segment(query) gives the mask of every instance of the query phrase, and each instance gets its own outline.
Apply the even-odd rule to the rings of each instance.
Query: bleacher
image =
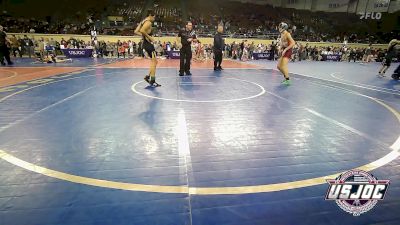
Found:
[[[11,32],[61,33],[84,34],[88,32],[89,24],[96,24],[101,34],[133,35],[133,29],[143,18],[144,10],[152,8],[157,16],[154,33],[158,36],[174,36],[184,24],[186,19],[192,21],[199,36],[208,37],[213,35],[218,24],[223,20],[225,27],[224,33],[226,37],[275,39],[278,35],[277,26],[282,20],[297,28],[293,34],[296,40],[321,41],[341,41],[346,37],[352,42],[387,42],[391,35],[384,35],[390,33],[390,24],[383,24],[386,30],[382,32],[375,21],[368,21],[360,20],[357,15],[348,13],[326,13],[275,7],[267,5],[260,5],[222,0],[215,1],[215,5],[205,4],[200,0],[193,0],[183,3],[179,0],[164,1],[160,0],[152,1],[152,6],[147,0],[129,1],[113,1],[113,4],[106,7],[103,3],[95,7],[86,7],[86,11],[80,10],[69,16],[58,15],[55,19],[48,21],[44,18],[33,19],[13,17],[12,14],[7,17],[2,16],[3,25]],[[124,19],[116,21],[106,20],[107,16],[119,16]],[[88,14],[93,22],[88,22]],[[66,7],[66,11],[70,12],[70,7]]]

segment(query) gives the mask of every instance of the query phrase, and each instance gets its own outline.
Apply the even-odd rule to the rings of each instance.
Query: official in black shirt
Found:
[[[11,43],[9,39],[8,40],[7,35],[4,31],[2,26],[0,24],[0,61],[1,65],[5,66],[4,59],[5,58],[9,66],[13,64],[10,59],[9,45],[8,47],[7,44],[10,43]]]
[[[273,42],[275,41],[272,41],[270,55],[270,59],[268,60],[273,60],[274,62],[275,58],[275,55],[277,47],[277,45]]]
[[[196,35],[194,29],[193,31],[193,26],[191,22],[188,22],[185,30],[181,30],[178,35],[178,37],[180,37],[182,46],[180,50],[180,65],[179,76],[183,76],[185,72],[186,74],[187,75],[191,75],[190,70],[191,59],[192,59],[191,43],[196,40]]]
[[[220,70],[222,70],[221,64],[222,62],[222,54],[224,46],[225,46],[224,41],[222,37],[223,27],[222,25],[219,25],[217,31],[217,32],[214,37],[214,48],[213,46],[214,54],[214,69],[215,71]]]

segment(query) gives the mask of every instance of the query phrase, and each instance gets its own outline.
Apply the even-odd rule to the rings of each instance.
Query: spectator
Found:
[[[12,35],[10,39],[11,43],[11,51],[13,54],[15,58],[16,56],[16,52],[18,52],[19,56],[22,57],[22,51],[21,53],[20,43],[18,39],[17,39],[15,35]]]

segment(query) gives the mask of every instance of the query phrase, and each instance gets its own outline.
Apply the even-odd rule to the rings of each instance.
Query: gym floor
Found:
[[[370,224],[399,225],[400,218],[400,82],[389,78],[396,65],[392,65],[385,78],[376,77],[380,63],[314,62],[297,62],[288,64],[292,79],[292,86],[281,86],[282,76],[276,70],[276,62],[262,61],[241,62],[229,60],[223,62],[224,71],[212,71],[212,61],[192,63],[192,76],[178,77],[179,60],[159,60],[157,79],[161,87],[149,88],[142,78],[148,73],[149,60],[141,59],[76,59],[72,63],[48,64],[35,64],[31,59],[16,59],[14,67],[0,67],[0,225],[124,225],[129,224],[142,225],[297,225],[324,224],[353,225]],[[385,198],[370,211],[356,218],[340,209],[335,202],[324,200],[328,185],[325,180],[353,168],[368,170],[379,179],[389,179],[391,183]]]

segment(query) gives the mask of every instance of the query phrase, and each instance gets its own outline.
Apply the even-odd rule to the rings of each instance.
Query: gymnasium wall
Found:
[[[393,13],[397,11],[400,11],[400,0],[392,0],[390,3],[389,9],[389,13]]]
[[[351,13],[378,12],[386,12],[393,13],[400,10],[400,0],[229,0],[232,1],[236,1],[244,3],[251,3],[263,5],[268,4],[276,7],[295,8],[293,9],[304,10],[320,11],[331,12],[347,12]]]
[[[314,0],[312,6],[312,11],[316,11],[333,12],[347,12],[349,0],[328,0],[330,1],[322,0]]]

